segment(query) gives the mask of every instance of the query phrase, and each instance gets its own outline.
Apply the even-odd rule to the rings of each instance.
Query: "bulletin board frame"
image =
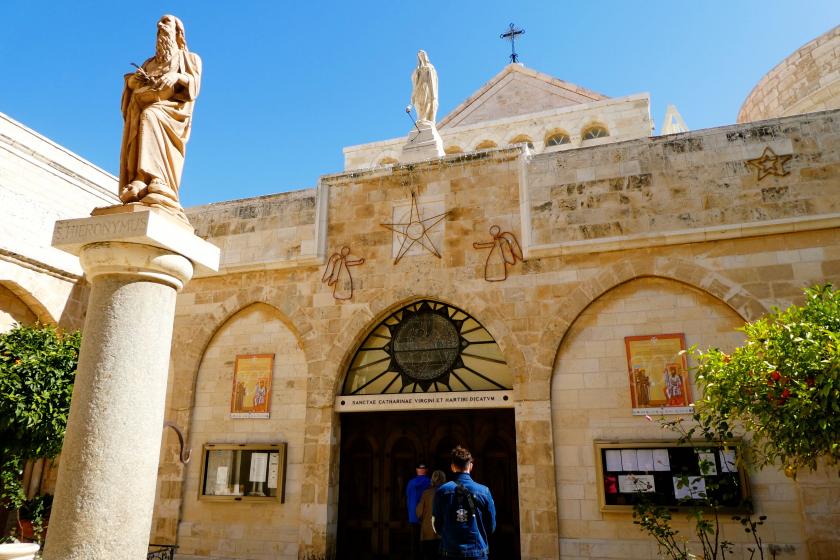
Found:
[[[265,502],[284,503],[287,459],[287,443],[254,443],[250,444],[222,443],[205,443],[202,450],[198,491],[198,497],[200,501],[221,502]],[[265,453],[270,459],[270,454],[277,454],[276,463],[270,460],[264,467],[269,471],[274,467],[276,471],[274,478],[276,482],[276,495],[256,495],[248,492],[224,494],[210,494],[206,493],[208,482],[205,477],[210,475],[208,468],[209,454],[214,451],[229,451],[240,454],[247,451],[252,457],[254,453]],[[253,470],[253,462],[248,468]],[[238,475],[231,474],[234,478]]]
[[[641,500],[640,491],[648,500],[674,511],[683,511],[703,506],[699,492],[705,490],[705,481],[714,478],[722,488],[722,492],[727,490],[737,496],[725,501],[720,511],[732,513],[750,513],[749,481],[743,461],[743,447],[739,439],[720,443],[701,441],[681,443],[674,441],[605,441],[595,440],[594,445],[596,474],[599,505],[602,512],[632,512],[634,504]],[[623,465],[621,470],[608,470],[609,450],[615,458],[615,451],[623,452],[637,451],[641,450],[646,458],[650,455],[651,461],[667,452],[667,464],[643,465],[639,464]],[[675,477],[687,476],[693,483],[690,488],[677,488]],[[634,484],[639,488],[632,492],[626,492],[628,484]],[[700,458],[705,460],[706,472],[701,472]],[[683,502],[676,493],[688,493]]]

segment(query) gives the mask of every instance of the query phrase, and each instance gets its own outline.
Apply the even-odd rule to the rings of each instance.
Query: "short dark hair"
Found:
[[[465,448],[459,445],[451,451],[451,463],[460,469],[465,469],[469,463],[471,463],[473,460],[471,453]]]

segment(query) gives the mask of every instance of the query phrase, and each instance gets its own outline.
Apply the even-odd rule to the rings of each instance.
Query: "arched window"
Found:
[[[454,154],[463,153],[463,149],[459,146],[456,145],[452,145],[447,147],[444,149],[445,154]]]
[[[512,139],[509,143],[511,145],[519,144],[520,143],[524,143],[532,150],[534,149],[534,145],[532,140],[528,135],[520,134]]]
[[[392,157],[384,157],[379,161],[378,166],[384,166],[397,164],[399,163],[397,159]]]
[[[592,125],[586,128],[585,128],[581,135],[583,141],[595,139],[609,136],[609,133],[605,126],[599,125]]]
[[[370,333],[358,348],[348,368],[342,391],[343,395],[504,390],[512,388],[513,376],[498,345],[488,331],[475,319],[463,311],[452,306],[431,300],[423,300],[409,305],[391,314]]]
[[[498,146],[497,145],[494,141],[490,140],[483,140],[476,145],[475,150],[482,150],[495,148]]]
[[[569,134],[563,131],[554,131],[548,135],[545,140],[545,146],[549,147],[562,145],[570,143],[570,138]]]

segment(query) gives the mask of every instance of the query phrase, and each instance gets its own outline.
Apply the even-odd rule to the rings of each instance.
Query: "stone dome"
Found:
[[[747,97],[740,110],[736,121],[740,123],[825,110],[840,108],[840,24],[803,46],[786,58],[763,77]]]

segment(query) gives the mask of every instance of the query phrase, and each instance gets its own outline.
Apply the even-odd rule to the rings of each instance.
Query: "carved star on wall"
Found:
[[[412,193],[411,209],[408,222],[398,223],[385,223],[379,224],[393,231],[401,238],[400,247],[394,262],[395,266],[414,244],[418,243],[425,249],[436,257],[442,258],[428,234],[430,230],[444,219],[449,212],[446,212],[424,219],[419,210],[415,194]]]
[[[774,151],[768,146],[764,150],[763,154],[757,158],[746,160],[747,165],[757,170],[757,182],[770,175],[785,176],[791,172],[784,168],[785,164],[792,158],[792,155],[776,155]]]

